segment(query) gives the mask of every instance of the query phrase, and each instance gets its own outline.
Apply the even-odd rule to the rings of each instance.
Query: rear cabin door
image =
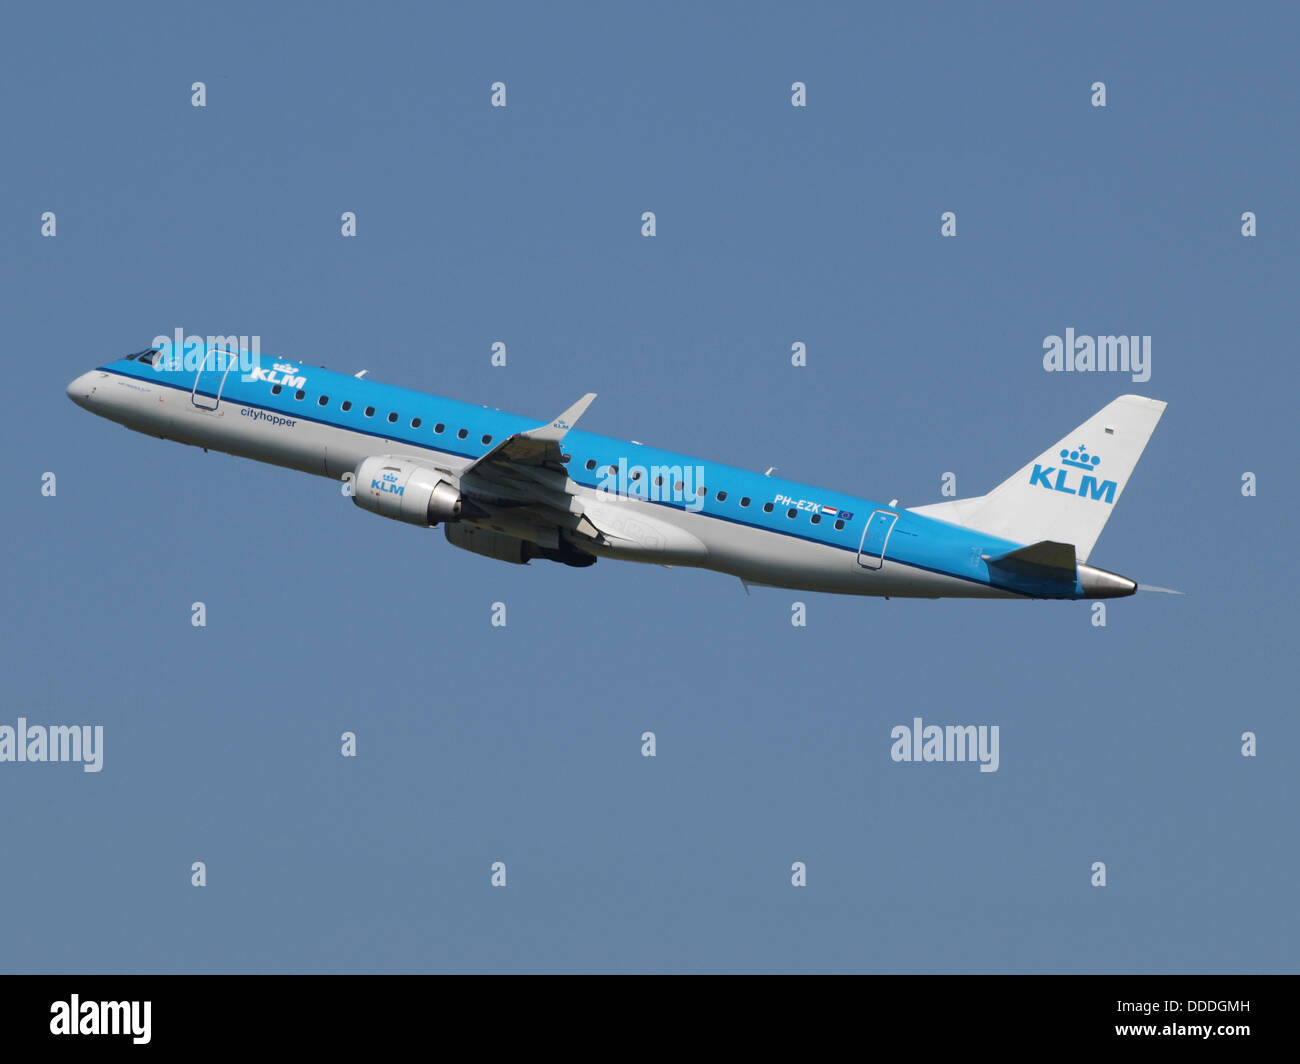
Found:
[[[860,545],[857,564],[866,569],[877,570],[882,567],[889,538],[899,515],[890,511],[876,510],[871,515],[867,522]]]

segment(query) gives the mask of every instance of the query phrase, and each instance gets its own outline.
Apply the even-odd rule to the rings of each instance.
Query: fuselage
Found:
[[[923,597],[1097,598],[1097,590],[992,569],[985,560],[1023,545],[872,500],[575,429],[563,436],[563,469],[572,503],[610,536],[578,543],[576,549],[600,557],[709,569],[734,575],[748,584],[844,594]],[[74,380],[66,391],[78,405],[139,432],[338,480],[353,477],[362,462],[377,455],[405,457],[458,475],[511,435],[538,427],[538,420],[298,363],[263,360],[254,372],[164,365],[134,356],[106,363]],[[527,537],[507,510],[470,522]]]

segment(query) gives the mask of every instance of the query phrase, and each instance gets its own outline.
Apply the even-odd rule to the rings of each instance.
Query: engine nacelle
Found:
[[[424,527],[458,520],[464,506],[459,487],[452,476],[407,460],[388,456],[366,458],[355,471],[353,501],[362,508],[383,516]]]

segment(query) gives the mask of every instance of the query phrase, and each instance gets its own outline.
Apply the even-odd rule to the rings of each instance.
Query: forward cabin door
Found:
[[[192,404],[198,409],[206,411],[214,411],[218,409],[226,380],[232,368],[238,364],[239,353],[205,348],[203,361],[197,372],[191,395]]]

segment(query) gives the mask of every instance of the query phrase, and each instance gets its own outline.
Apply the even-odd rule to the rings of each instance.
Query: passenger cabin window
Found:
[[[740,500],[740,505],[743,509],[749,507],[751,501],[749,497],[742,497]]]
[[[372,406],[367,406],[363,412],[365,417],[369,418],[373,416],[375,412],[375,408]]]
[[[295,400],[300,401],[304,399],[306,394],[304,389],[296,391],[294,396]]]
[[[820,523],[821,519],[821,515],[814,513],[811,517],[811,523],[815,525]]]
[[[719,502],[725,502],[728,493],[724,490],[716,492],[716,500]]]
[[[351,401],[344,400],[341,405],[341,411],[346,412],[351,411],[352,405]]]
[[[445,429],[445,423],[437,423],[434,427],[435,434],[442,434]]]
[[[282,390],[282,386],[278,384],[274,384],[270,392],[274,395],[278,395]]]
[[[413,429],[417,429],[421,426],[422,422],[421,418],[416,417],[411,420],[410,427]]]
[[[838,531],[843,529],[846,523],[841,519],[837,519],[834,524],[834,528]]]
[[[389,412],[388,419],[389,423],[396,423],[399,415],[395,412]]]
[[[318,398],[318,405],[322,406],[327,406],[329,402],[329,396],[323,395]]]
[[[490,434],[484,434],[481,439],[482,444],[486,446],[491,443],[492,437]]]
[[[791,519],[795,518],[797,513],[797,508],[790,508],[787,512],[787,518]]]
[[[764,513],[772,513],[774,508],[773,503],[769,502],[764,504],[763,509]]]
[[[588,459],[585,464],[585,468],[589,471],[594,470],[596,466],[596,461],[593,459]]]
[[[468,430],[463,428],[458,430],[457,437],[462,440],[466,439],[468,435]]]

